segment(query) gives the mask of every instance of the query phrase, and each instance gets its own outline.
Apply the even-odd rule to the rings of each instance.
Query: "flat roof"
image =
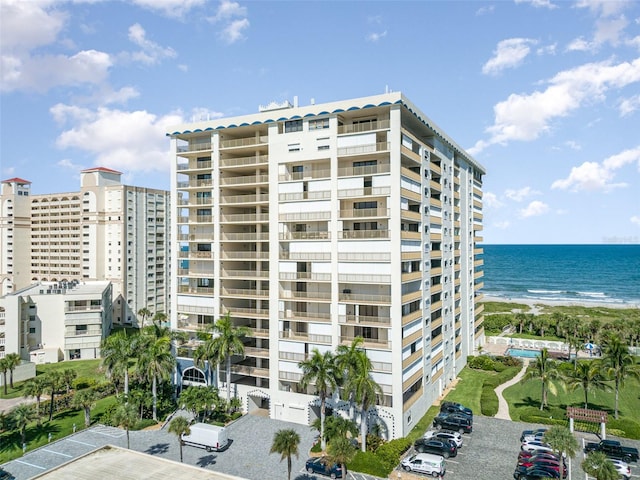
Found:
[[[52,293],[47,295],[55,295],[54,291],[59,290],[65,293],[60,293],[68,296],[73,295],[95,295],[102,294],[111,282],[109,281],[81,281],[77,283],[66,282],[62,282],[42,281],[10,294],[8,295],[41,295],[40,291],[44,290],[43,296],[47,291],[51,290]],[[66,289],[64,285],[66,283]]]
[[[92,480],[110,478],[121,480],[190,480],[194,479],[211,480],[247,480],[242,478],[208,470],[139,452],[114,446],[107,445],[61,465],[53,469],[31,478],[46,480],[67,480],[71,478],[75,480]]]

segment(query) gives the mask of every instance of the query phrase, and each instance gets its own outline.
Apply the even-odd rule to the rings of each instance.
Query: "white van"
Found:
[[[425,453],[418,453],[420,454],[415,454],[403,460],[401,464],[404,470],[409,471],[414,471],[431,475],[434,477],[444,476],[445,472],[445,462],[442,456]]]
[[[201,423],[197,423],[190,426],[190,435],[182,435],[182,440],[185,445],[190,445],[206,449],[208,452],[213,451],[219,451],[224,449],[228,443],[228,439],[227,430],[223,427]]]

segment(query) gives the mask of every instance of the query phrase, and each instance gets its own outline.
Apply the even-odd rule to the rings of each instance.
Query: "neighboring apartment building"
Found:
[[[99,358],[101,342],[108,334],[112,326],[112,287],[109,281],[82,282],[40,282],[16,292],[0,297],[0,359],[7,353],[19,353],[24,360],[29,360],[35,363],[53,363],[64,360]]]
[[[465,365],[467,356],[484,341],[482,306],[479,302],[482,283],[482,249],[478,247],[482,225],[482,178],[486,170],[399,92],[303,107],[288,102],[261,107],[259,113],[177,126],[170,131],[172,157],[172,253],[176,273],[172,278],[172,328],[196,333],[230,311],[234,323],[251,329],[245,347],[246,358],[234,357],[232,383],[247,409],[267,408],[271,417],[306,424],[319,414],[313,386],[306,390],[300,387],[301,370],[297,364],[314,350],[333,351],[360,336],[374,369],[372,374],[384,393],[374,413],[384,423],[390,437],[404,437]],[[206,374],[181,358],[182,385],[206,383]],[[348,409],[347,403],[335,401],[334,409]],[[188,357],[188,346],[179,352]]]
[[[167,191],[123,185],[120,172],[100,167],[83,170],[80,174],[80,191],[32,195],[30,182],[19,178],[6,179],[0,183],[0,294],[10,293],[40,281],[60,282],[106,280],[112,282],[114,293],[114,323],[135,323],[137,311],[146,306],[152,313],[169,311],[169,250],[168,231],[169,195]]]

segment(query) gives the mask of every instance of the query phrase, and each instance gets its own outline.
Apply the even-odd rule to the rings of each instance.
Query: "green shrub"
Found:
[[[627,438],[636,439],[640,439],[640,425],[638,422],[628,419],[621,419],[609,418],[607,425],[607,429],[608,433],[611,429],[618,430],[624,432],[624,435],[619,435]]]
[[[321,444],[319,441],[315,443],[314,444],[310,450],[310,451],[314,453],[318,453],[322,452],[321,445]]]
[[[112,404],[106,408],[100,419],[100,423],[101,423],[108,426],[117,426],[113,420],[115,412],[118,406],[117,404]]]
[[[495,367],[494,362],[491,357],[483,355],[471,358],[469,356],[468,363],[469,368],[480,370],[493,371]]]
[[[358,451],[352,462],[348,463],[347,469],[376,476],[382,478],[387,478],[390,473],[397,464],[397,462],[390,468],[374,453],[369,451],[365,452]]]
[[[368,434],[367,437],[366,447],[368,451],[375,452],[376,452],[379,447],[386,442],[385,441],[384,439],[377,435]]]
[[[389,473],[397,465],[402,454],[403,454],[411,447],[412,443],[407,437],[392,440],[380,446],[376,452],[376,455],[385,466],[389,467]]]
[[[152,419],[142,419],[137,422],[131,429],[132,430],[142,430],[148,427],[152,426],[157,425],[158,422]]]
[[[484,384],[481,395],[481,411],[482,415],[489,416],[494,416],[498,413],[499,405],[499,400],[493,388],[489,385]]]
[[[522,361],[516,357],[508,356],[499,356],[494,358],[495,361],[499,362],[503,365],[509,367],[522,367]]]
[[[72,387],[74,390],[78,390],[95,387],[97,385],[97,381],[95,378],[87,377],[77,377],[72,383]]]

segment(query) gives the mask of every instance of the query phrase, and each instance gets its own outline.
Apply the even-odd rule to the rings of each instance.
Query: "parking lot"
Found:
[[[276,479],[287,478],[287,460],[281,462],[279,455],[269,453],[274,433],[281,428],[293,428],[301,435],[300,458],[293,457],[292,480],[323,480],[329,477],[307,474],[304,469],[307,454],[316,436],[316,432],[309,427],[255,416],[248,415],[229,426],[230,447],[222,452],[208,452],[198,448],[184,447],[184,463],[252,480]],[[478,416],[474,416],[474,433],[463,435],[464,443],[457,456],[446,460],[446,480],[507,480],[512,479],[520,446],[519,438],[522,430],[538,428],[542,426]],[[25,480],[95,449],[109,444],[126,448],[126,435],[123,430],[112,427],[95,426],[89,429],[47,445],[2,466],[18,480]],[[176,436],[165,431],[140,431],[131,433],[131,448],[137,451],[179,461],[179,450]],[[581,480],[586,478],[579,466],[583,456],[581,450],[572,462],[572,478]],[[399,468],[391,474],[391,479],[432,478],[421,475],[410,474]],[[375,477],[349,471],[348,480],[375,480]],[[640,480],[640,466],[632,462],[632,478]],[[597,436],[578,433],[578,440],[597,441]],[[627,446],[640,447],[640,442],[622,438],[622,443]]]
[[[474,479],[485,480],[502,479],[506,480],[513,479],[513,474],[520,449],[520,437],[522,430],[539,428],[546,426],[515,422],[488,417],[474,416],[473,434],[463,434],[463,446],[459,450],[457,456],[446,460],[446,480],[465,480]],[[579,466],[584,457],[581,449],[571,463],[573,479],[585,479],[585,475]],[[391,477],[406,480],[416,478],[431,478],[425,475],[408,474],[399,466]],[[582,438],[586,441],[598,441],[597,436],[576,432],[579,442],[582,447]],[[632,478],[640,478],[640,467],[635,463],[631,463]],[[640,447],[640,441],[621,439],[622,445]],[[414,453],[412,448],[406,455]]]

